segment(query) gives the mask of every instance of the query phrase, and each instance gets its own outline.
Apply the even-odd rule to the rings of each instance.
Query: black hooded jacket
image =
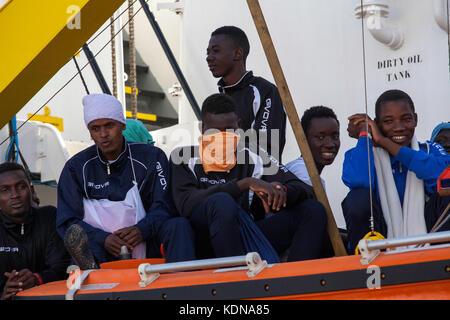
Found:
[[[4,275],[5,272],[10,272],[14,269],[18,271],[25,268],[29,269],[32,273],[37,273],[44,283],[53,281],[62,280],[67,278],[66,269],[70,262],[70,257],[65,248],[62,240],[56,231],[56,208],[52,206],[45,206],[38,208],[32,208],[30,214],[25,223],[16,223],[11,220],[0,211],[0,292],[2,292],[7,279]]]
[[[253,129],[260,133],[259,145],[266,150],[271,155],[281,162],[281,157],[285,144],[286,120],[286,115],[279,92],[276,86],[263,78],[254,76],[252,71],[248,71],[238,82],[232,85],[226,86],[222,78],[218,83],[219,92],[226,94],[232,97],[237,105],[237,114],[241,121],[240,128],[244,130]],[[277,140],[274,145],[271,142],[271,136],[274,129],[279,130],[278,142]],[[267,132],[267,146],[263,141],[261,132]],[[278,152],[274,148],[279,148]]]
[[[171,170],[171,185],[173,198],[176,206],[182,216],[189,217],[195,209],[204,199],[213,194],[223,192],[230,194],[242,208],[256,220],[264,218],[265,212],[261,200],[250,191],[241,192],[236,181],[249,177],[260,179],[269,182],[278,182],[286,186],[287,196],[287,208],[303,200],[314,196],[312,188],[300,180],[273,157],[269,155],[265,151],[260,149],[260,154],[255,153],[256,148],[240,143],[237,148],[237,164],[231,169],[226,172],[213,172],[205,173],[199,155],[198,146],[179,147],[172,152],[170,160]]]

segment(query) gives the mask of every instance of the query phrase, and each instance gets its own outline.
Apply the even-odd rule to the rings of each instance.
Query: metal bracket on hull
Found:
[[[160,277],[160,273],[156,272],[152,272],[148,273],[145,271],[146,267],[151,265],[148,263],[144,263],[146,264],[140,264],[138,268],[138,272],[141,278],[141,282],[140,280],[139,285],[142,289],[143,288],[147,286]]]
[[[367,265],[371,263],[379,254],[381,250],[369,250],[368,245],[369,239],[361,239],[358,244],[360,252],[362,256],[360,260],[361,264],[363,265]]]
[[[84,270],[82,274],[80,275],[81,270],[77,267],[73,268],[72,266],[69,266],[68,271],[70,272],[75,271],[74,276],[76,277],[74,282],[71,286],[67,292],[65,296],[65,300],[74,300],[74,296],[76,292],[80,289],[83,282],[92,271],[97,271],[97,269],[94,269]]]
[[[358,245],[362,256],[361,261],[360,259],[362,265],[367,265],[380,253],[380,249],[389,249],[415,245],[415,246],[419,245],[443,242],[450,241],[450,231],[443,231],[441,232],[436,232],[427,234],[407,236],[405,237],[382,239],[384,240],[374,240],[364,239],[360,240]],[[394,250],[398,252],[403,252],[403,250]],[[433,246],[429,246],[429,249],[433,249]]]
[[[253,277],[255,276],[268,266],[267,262],[266,260],[262,260],[259,254],[255,252],[251,252],[246,255],[246,262],[249,270],[247,272],[247,276],[249,277]]]

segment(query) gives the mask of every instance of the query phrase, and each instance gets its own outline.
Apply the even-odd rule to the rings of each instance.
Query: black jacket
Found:
[[[306,198],[313,198],[313,193],[311,188],[300,180],[275,159],[262,152],[258,155],[250,148],[240,143],[237,150],[237,164],[227,172],[213,172],[205,173],[199,157],[198,146],[178,148],[173,151],[170,159],[172,195],[176,206],[182,216],[189,217],[193,211],[206,197],[219,192],[225,192],[231,195],[244,210],[250,213],[256,221],[264,217],[265,212],[260,199],[249,191],[241,192],[236,182],[247,177],[258,178],[268,182],[279,182],[287,187],[287,208]]]
[[[253,76],[252,71],[248,71],[235,85],[225,86],[222,78],[218,83],[219,91],[228,95],[234,99],[237,105],[237,114],[241,121],[240,128],[244,130],[253,129],[258,130],[261,136],[261,132],[267,132],[267,147],[260,141],[260,145],[276,158],[281,161],[281,157],[285,143],[286,121],[286,115],[279,92],[276,86],[263,78]],[[279,138],[276,144],[279,149],[279,154],[274,150],[271,142],[270,133],[272,129],[279,129]]]
[[[7,279],[4,275],[5,272],[10,272],[14,269],[18,271],[25,268],[29,269],[32,273],[38,273],[44,283],[59,280],[67,279],[66,269],[70,262],[70,257],[65,248],[62,240],[56,232],[56,208],[52,206],[45,206],[37,209],[32,207],[28,220],[23,224],[16,223],[11,220],[2,213],[0,213],[0,289],[2,292]]]

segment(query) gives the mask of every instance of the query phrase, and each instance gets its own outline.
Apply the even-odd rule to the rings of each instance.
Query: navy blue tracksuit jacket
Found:
[[[67,229],[74,223],[78,223],[84,229],[87,234],[92,252],[99,261],[105,261],[107,252],[104,248],[104,242],[109,233],[93,227],[82,221],[84,216],[83,198],[96,199],[107,199],[111,201],[122,201],[133,185],[133,175],[130,157],[130,149],[132,155],[139,192],[147,215],[137,225],[141,232],[144,240],[155,237],[162,224],[172,216],[177,216],[170,193],[168,172],[168,159],[161,149],[147,144],[126,142],[122,153],[115,161],[108,163],[96,146],[94,145],[80,152],[68,160],[61,174],[58,184],[58,203],[56,224],[58,233],[63,238]]]

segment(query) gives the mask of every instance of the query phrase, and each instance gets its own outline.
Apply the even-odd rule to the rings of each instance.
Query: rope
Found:
[[[361,27],[362,39],[363,61],[364,83],[365,104],[366,126],[366,132],[369,133],[368,118],[367,85],[366,64],[365,41],[364,25],[363,4],[363,0],[360,0],[361,6],[360,5],[361,15]],[[372,191],[371,176],[370,153],[369,143],[367,143],[368,168],[369,179],[369,183],[370,215],[370,220],[369,218],[371,234],[374,234],[374,228],[373,205]]]
[[[137,88],[136,79],[136,63],[135,48],[134,29],[133,10],[134,12],[132,0],[128,0],[129,2],[129,43],[129,54],[130,76],[131,98],[131,104],[132,118],[137,120],[137,101],[136,86]]]
[[[362,239],[368,239],[372,241],[377,240],[381,240],[385,239],[382,234],[381,234],[377,232],[372,230],[373,231],[368,232]],[[356,256],[357,255],[360,254],[359,247],[359,242],[358,245],[356,247],[354,252]]]
[[[111,17],[110,20],[111,41],[111,50],[112,70],[112,76],[113,90],[113,94],[117,99],[117,78],[116,57],[116,51],[114,33],[115,33],[114,18],[115,17]]]
[[[110,19],[110,23],[107,25],[99,32],[92,38],[91,38],[89,42],[85,43],[88,45],[89,45],[101,35],[106,29],[110,28],[111,24],[121,17],[124,13],[128,11],[128,7],[118,14],[118,16],[111,20]],[[80,54],[83,49],[84,48],[80,48],[75,54],[76,55]],[[133,3],[133,5],[136,1],[140,1],[138,0],[134,0]],[[146,0],[147,3],[150,0]],[[127,24],[126,22],[125,25]]]
[[[14,133],[17,134],[19,130],[43,108],[57,95],[80,73],[78,72],[77,72],[60,88],[40,107],[26,120],[16,129]],[[103,51],[110,42],[110,39],[95,55],[94,53],[94,58]],[[122,31],[128,23],[128,22],[122,26],[119,31],[115,33],[114,37]],[[6,137],[0,144],[0,146],[4,144],[11,137]],[[90,61],[89,61],[79,70],[81,71],[85,69],[90,63]],[[136,12],[133,17],[143,8],[141,6]],[[77,54],[80,52],[78,50]]]
[[[434,230],[430,231],[430,233],[432,232],[436,232],[450,219],[450,215],[447,215],[447,216]],[[449,211],[450,205],[450,203],[449,203],[446,208],[443,214],[445,217],[445,214]]]

